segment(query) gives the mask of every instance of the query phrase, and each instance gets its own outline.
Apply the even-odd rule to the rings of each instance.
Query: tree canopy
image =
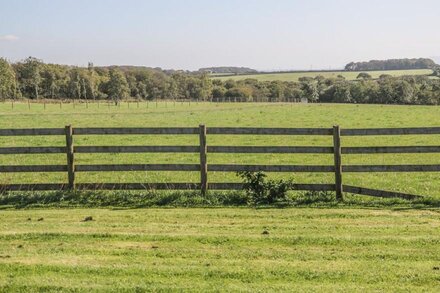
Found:
[[[255,79],[248,79],[237,81],[231,79],[223,81],[211,78],[207,73],[193,73],[181,71],[166,71],[156,68],[127,66],[95,67],[91,63],[86,67],[79,67],[45,63],[37,58],[30,57],[13,65],[0,57],[0,99],[20,98],[39,99],[39,98],[54,99],[111,100],[117,103],[123,99],[152,100],[160,99],[185,100],[190,99],[204,101],[211,100],[272,101],[298,101],[306,99],[310,102],[337,103],[370,103],[393,104],[440,104],[440,78],[424,76],[411,76],[395,77],[385,74],[374,80],[368,73],[360,73],[357,80],[349,81],[341,76],[329,78],[322,76],[300,78],[298,82],[280,81],[259,81]]]
[[[437,65],[433,60],[424,58],[420,58],[418,59],[400,59],[378,60],[373,60],[366,62],[351,62],[345,66],[345,70],[350,71],[362,71],[385,70],[399,70],[422,69],[434,69]]]

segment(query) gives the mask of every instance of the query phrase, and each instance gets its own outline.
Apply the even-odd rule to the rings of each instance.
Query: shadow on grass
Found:
[[[320,208],[339,207],[373,208],[404,209],[425,209],[440,208],[440,199],[426,197],[414,200],[407,200],[396,198],[381,198],[348,194],[345,194],[343,202],[337,201],[334,192],[289,192],[288,199],[271,205],[257,206],[248,205],[248,199],[245,193],[240,191],[230,192],[208,192],[204,197],[197,191],[186,192],[178,191],[145,191],[141,192],[127,191],[87,191],[65,192],[13,192],[0,194],[0,209],[14,208],[18,209],[23,208],[72,207],[87,207],[137,208],[160,207],[243,207],[247,206],[260,209],[271,208],[312,207]]]

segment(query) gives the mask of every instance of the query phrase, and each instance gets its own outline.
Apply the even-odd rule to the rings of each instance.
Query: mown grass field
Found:
[[[335,78],[339,75],[343,76],[348,80],[353,80],[357,79],[358,74],[363,71],[356,72],[356,71],[351,72],[345,71],[331,71],[327,72],[302,72],[280,73],[272,73],[240,75],[230,76],[213,76],[214,79],[226,80],[230,79],[234,80],[255,79],[261,81],[298,81],[302,77],[310,77],[323,76],[327,78]],[[422,69],[418,70],[401,70],[379,71],[367,71],[373,78],[379,78],[380,75],[385,74],[394,76],[415,75],[428,75],[432,73],[432,70],[428,69]]]
[[[440,214],[438,209],[406,209],[405,204],[381,209],[367,209],[348,196],[345,205],[330,204],[315,208],[306,207],[277,209],[269,208],[217,208],[83,209],[50,208],[40,203],[40,208],[16,210],[4,205],[0,211],[0,292],[65,292],[228,291],[388,292],[438,292],[440,288]],[[27,103],[0,103],[0,128],[63,127],[68,124],[78,127],[157,127],[197,126],[202,123],[209,126],[278,127],[330,127],[336,123],[345,128],[439,126],[440,107],[414,106],[224,103],[167,103],[123,104],[119,107],[105,104],[59,105],[32,104],[29,111]],[[344,183],[421,194],[440,199],[440,173],[366,173],[362,174],[344,174]],[[77,173],[77,182],[199,182],[198,172],[111,172],[105,173]],[[75,145],[198,145],[198,135],[139,136],[75,136]],[[208,163],[291,164],[334,164],[332,155],[290,155],[208,154]],[[198,154],[76,154],[76,164],[115,163],[199,163]],[[316,136],[220,136],[208,135],[208,145],[332,145],[332,138]],[[440,145],[440,136],[343,137],[343,146],[380,145]],[[347,155],[343,157],[344,164],[361,164],[440,163],[440,154],[408,155],[389,155]],[[65,164],[65,154],[47,155],[0,155],[0,164]],[[2,173],[0,183],[67,182],[66,173],[15,174]],[[64,146],[65,137],[1,137],[0,146]],[[294,178],[296,182],[333,183],[333,174],[268,174],[274,178]],[[235,174],[210,172],[209,182],[239,181]],[[112,192],[110,202],[119,195]],[[93,221],[82,221],[90,215]]]
[[[438,210],[394,210],[338,209],[271,209],[223,208],[219,209],[172,209],[106,210],[102,209],[4,210],[0,212],[0,292],[82,292],[209,291],[240,291],[244,292],[273,291],[300,292],[440,292],[440,214]],[[81,222],[87,216],[93,216],[93,221]]]
[[[169,103],[152,103],[130,104],[124,103],[119,107],[100,104],[76,105],[74,109],[72,104],[52,105],[32,104],[29,111],[27,103],[15,103],[14,109],[10,103],[0,103],[0,128],[63,127],[68,124],[78,127],[173,127],[181,126],[196,127],[202,123],[209,126],[276,127],[331,127],[338,124],[345,128],[380,127],[407,127],[440,126],[440,107],[428,106],[348,105],[301,104],[227,103],[220,104],[202,103]],[[344,184],[426,195],[440,198],[440,173],[345,173],[343,177]],[[208,154],[208,163],[288,164],[333,165],[333,156],[329,154]],[[99,173],[77,173],[77,182],[199,182],[199,172],[101,172]],[[146,136],[75,136],[75,145],[198,145],[198,135],[148,135]],[[199,163],[199,154],[76,154],[76,164],[165,163]],[[208,145],[271,145],[332,146],[332,137],[316,136],[224,136],[208,135]],[[440,164],[440,154],[376,154],[374,155],[343,155],[343,164]],[[373,146],[440,145],[440,135],[410,136],[343,137],[342,146]],[[0,177],[0,183],[62,183],[68,181],[65,173],[2,173]],[[10,165],[21,164],[66,164],[65,154],[53,154],[51,155],[0,155],[0,164]],[[47,137],[3,137],[0,141],[0,146],[65,146],[65,138],[61,136],[49,136]],[[268,174],[274,178],[293,178],[298,183],[334,183],[333,173],[308,173],[286,174]],[[209,182],[236,182],[240,179],[233,173],[209,172]]]

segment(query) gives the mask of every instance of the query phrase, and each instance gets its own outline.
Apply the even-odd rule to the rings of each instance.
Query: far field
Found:
[[[0,103],[0,128],[63,127],[68,124],[78,127],[196,127],[203,122],[206,126],[279,127],[331,127],[338,124],[343,128],[388,127],[417,127],[440,126],[440,106],[343,105],[333,104],[234,103],[158,103],[157,108],[155,103],[128,104],[124,102],[120,107],[104,104],[77,105],[74,109],[72,104],[48,104],[45,110],[43,104],[32,104],[29,111],[27,103],[15,103],[13,110],[11,103]],[[344,173],[343,178],[344,184],[425,195],[440,198],[440,173]],[[266,164],[333,165],[333,156],[329,154],[315,155],[311,154],[208,154],[208,163],[227,164]],[[77,183],[123,182],[199,182],[199,172],[102,172],[98,173],[77,173]],[[199,163],[199,154],[163,154],[76,154],[76,164]],[[208,135],[208,145],[227,145],[332,146],[332,138],[317,136],[222,136]],[[198,135],[179,135],[145,136],[75,136],[75,145],[198,145]],[[440,153],[434,154],[403,154],[343,155],[343,164],[440,164]],[[373,146],[440,145],[440,135],[421,136],[343,137],[342,146]],[[66,183],[66,173],[2,173],[0,177],[0,183]],[[0,155],[0,165],[35,164],[66,164],[66,156],[62,154],[45,155]],[[64,136],[45,137],[1,137],[0,146],[65,146]],[[274,178],[293,178],[298,183],[334,183],[333,173],[310,173],[282,174],[268,174]],[[235,182],[240,181],[234,173],[209,172],[209,182]]]
[[[299,78],[304,77],[310,77],[323,76],[327,78],[336,77],[340,75],[344,76],[347,80],[355,80],[361,71],[357,72],[339,71],[329,71],[327,72],[302,72],[280,73],[269,73],[255,74],[243,75],[221,76],[214,76],[211,78],[215,79],[226,80],[230,79],[234,80],[255,79],[261,81],[298,81]],[[403,70],[381,71],[362,71],[366,72],[372,76],[372,78],[379,78],[380,75],[385,74],[394,76],[415,75],[428,75],[432,73],[432,70],[428,69],[422,69],[418,70]]]
[[[237,208],[215,209],[187,209],[108,210],[102,209],[5,210],[0,212],[0,292],[127,292],[186,291],[209,292],[264,292],[271,291],[302,292],[440,292],[440,214],[438,210],[403,210],[399,211],[360,209],[259,209]],[[93,221],[81,222],[87,216],[93,216]]]

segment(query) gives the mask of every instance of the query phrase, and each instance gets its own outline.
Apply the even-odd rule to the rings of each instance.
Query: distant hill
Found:
[[[192,72],[185,70],[165,69],[158,67],[153,68],[153,67],[142,66],[124,65],[112,65],[108,66],[105,66],[95,67],[95,69],[118,69],[124,72],[142,71],[157,72],[161,72],[166,74],[171,75],[175,73],[185,73],[189,74]]]
[[[255,73],[259,72],[257,70],[245,67],[210,67],[208,68],[201,68],[197,71],[201,72],[205,72],[215,74],[242,74]]]
[[[438,66],[432,59],[424,58],[419,58],[417,59],[400,59],[378,60],[373,60],[366,62],[351,62],[345,66],[345,70],[350,71],[362,71],[385,70],[402,70],[425,69],[432,69]]]

